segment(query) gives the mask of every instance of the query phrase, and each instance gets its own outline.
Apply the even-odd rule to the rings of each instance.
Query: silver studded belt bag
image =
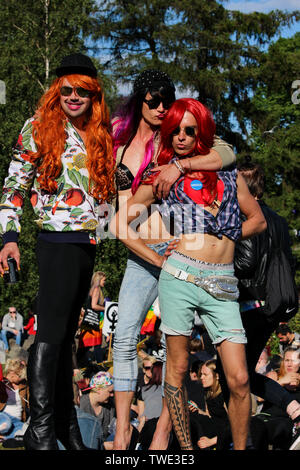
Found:
[[[162,267],[162,270],[172,275],[177,279],[195,284],[197,286],[203,289],[218,300],[233,301],[237,300],[239,295],[238,283],[238,279],[236,277],[228,275],[219,275],[215,274],[204,277],[199,277],[194,275],[175,267],[168,263],[166,261]]]

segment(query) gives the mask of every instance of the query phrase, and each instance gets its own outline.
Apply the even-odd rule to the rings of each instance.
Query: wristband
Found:
[[[174,162],[173,162],[177,168],[180,172],[181,174],[185,174],[185,170],[182,166],[178,160],[174,160]]]
[[[4,246],[6,243],[13,242],[18,243],[18,239],[19,233],[15,231],[9,231],[2,234],[2,239]]]

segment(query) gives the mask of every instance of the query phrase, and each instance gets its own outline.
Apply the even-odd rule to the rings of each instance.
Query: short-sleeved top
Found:
[[[145,417],[149,420],[150,419],[159,417],[161,413],[162,409],[162,389],[161,385],[154,385],[150,386],[146,385],[141,388],[141,397],[144,402],[145,406],[144,413]]]

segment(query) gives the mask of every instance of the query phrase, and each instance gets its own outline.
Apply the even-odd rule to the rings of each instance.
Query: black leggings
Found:
[[[39,271],[39,289],[37,305],[37,331],[35,342],[42,342],[61,345],[65,342],[72,342],[77,328],[81,308],[86,298],[89,288],[91,279],[93,272],[96,249],[95,245],[70,243],[51,243],[38,239],[36,251]]]

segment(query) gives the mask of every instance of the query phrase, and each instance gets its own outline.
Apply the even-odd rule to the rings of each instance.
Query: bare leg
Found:
[[[128,448],[131,438],[132,431],[132,427],[130,424],[130,409],[132,401],[134,396],[134,392],[125,392],[115,391],[115,400],[117,420],[116,425],[116,432],[113,445],[113,450],[125,450]]]
[[[184,379],[188,365],[188,337],[182,336],[167,336],[167,360],[165,384],[165,396],[174,430],[182,450],[193,450],[193,447],[191,439],[189,421],[189,413],[186,392],[183,386]]]
[[[230,396],[228,408],[228,412],[231,428],[234,450],[245,450],[248,434],[251,409],[251,401],[244,345],[224,340],[217,348],[222,364],[230,392]]]
[[[167,402],[165,398],[162,398],[163,404],[162,411],[156,426],[156,429],[154,433],[152,441],[149,447],[149,450],[166,450],[169,443],[169,439],[172,428],[172,423],[168,408]]]

